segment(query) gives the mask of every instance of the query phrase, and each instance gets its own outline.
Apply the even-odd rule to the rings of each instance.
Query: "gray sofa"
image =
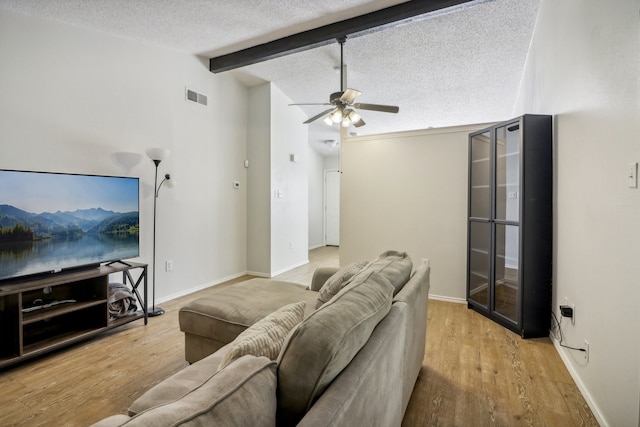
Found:
[[[407,253],[388,251],[345,280],[323,305],[315,309],[318,298],[345,269],[317,269],[309,290],[301,285],[264,279],[254,279],[222,289],[188,304],[180,310],[180,327],[185,333],[185,356],[191,365],[156,385],[132,404],[127,415],[116,415],[100,421],[96,426],[174,425],[267,426],[277,425],[322,426],[400,426],[424,357],[430,268],[423,264],[414,270]],[[245,354],[222,368],[220,364],[231,351],[237,350],[240,339],[286,305],[305,301],[304,319],[287,333],[275,358]]]

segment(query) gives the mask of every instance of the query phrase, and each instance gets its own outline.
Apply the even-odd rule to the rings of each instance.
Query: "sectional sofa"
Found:
[[[212,292],[210,296],[194,300],[182,308],[179,315],[180,327],[185,333],[185,357],[192,364],[153,387],[131,405],[128,414],[115,415],[98,422],[96,426],[180,425],[253,426],[399,426],[424,359],[430,269],[428,265],[421,265],[414,269],[410,258],[405,252],[387,251],[371,262],[354,263],[339,269],[317,269],[310,288],[297,284],[264,279],[253,279]]]

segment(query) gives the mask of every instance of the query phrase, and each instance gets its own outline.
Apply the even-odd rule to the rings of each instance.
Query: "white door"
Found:
[[[340,242],[340,172],[336,170],[326,170],[324,174],[324,189],[325,196],[324,201],[325,207],[324,211],[325,233],[325,244],[329,246],[339,246]]]

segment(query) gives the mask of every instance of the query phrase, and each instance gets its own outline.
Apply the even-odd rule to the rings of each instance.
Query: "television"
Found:
[[[139,256],[139,178],[11,170],[0,170],[0,282],[74,269],[96,267],[103,263],[119,261]]]

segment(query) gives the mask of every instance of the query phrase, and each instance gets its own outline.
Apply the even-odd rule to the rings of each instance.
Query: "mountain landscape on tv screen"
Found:
[[[47,239],[62,239],[77,238],[89,234],[105,234],[113,236],[135,234],[139,233],[139,212],[120,213],[97,208],[78,210],[71,212],[60,212],[50,213],[46,212],[38,214],[27,212],[10,205],[0,205],[0,244],[7,243],[23,242]]]

